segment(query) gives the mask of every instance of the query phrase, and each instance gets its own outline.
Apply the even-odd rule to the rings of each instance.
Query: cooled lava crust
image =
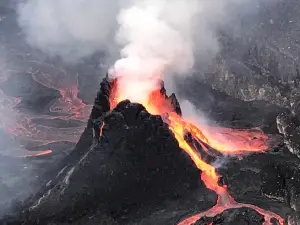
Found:
[[[53,225],[66,224],[122,224],[136,224],[147,225],[153,224],[172,225],[176,224],[182,219],[199,212],[207,210],[216,204],[217,197],[215,193],[207,189],[200,179],[200,173],[192,161],[179,146],[173,134],[160,116],[154,116],[149,114],[142,105],[133,103],[127,100],[121,102],[111,111],[109,98],[113,82],[106,77],[102,82],[100,90],[96,98],[87,127],[73,152],[59,163],[58,169],[47,175],[49,179],[41,191],[16,207],[15,213],[5,216],[0,223],[10,225],[24,224],[28,225],[33,224]],[[278,213],[291,225],[299,225],[299,204],[300,200],[299,159],[294,155],[283,145],[266,153],[258,153],[241,159],[236,157],[228,158],[226,164],[217,171],[224,177],[219,181],[226,184],[231,195],[240,202],[255,204]],[[195,225],[225,225],[263,224],[263,218],[257,212],[247,208],[229,209],[214,217],[204,217],[197,221]],[[181,115],[181,110],[175,95],[172,95],[174,111]],[[271,129],[274,124],[264,124]],[[214,161],[208,155],[207,161]],[[161,92],[167,96],[163,87]],[[280,118],[278,123],[284,124]]]

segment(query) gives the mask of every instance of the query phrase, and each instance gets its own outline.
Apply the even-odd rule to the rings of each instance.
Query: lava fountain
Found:
[[[144,105],[148,112],[155,115],[161,115],[165,123],[169,124],[169,129],[173,132],[180,146],[190,157],[196,165],[198,169],[202,171],[201,178],[207,188],[213,191],[218,195],[218,199],[216,205],[207,211],[197,214],[182,221],[177,225],[191,225],[204,216],[212,217],[217,215],[230,208],[239,208],[246,207],[254,209],[260,214],[264,216],[265,221],[263,225],[272,225],[274,220],[277,220],[279,224],[283,225],[284,221],[279,215],[265,210],[253,205],[240,203],[236,202],[233,197],[229,194],[225,186],[219,185],[219,176],[216,171],[215,167],[204,160],[196,149],[189,144],[184,138],[188,132],[192,137],[196,139],[205,151],[210,151],[203,145],[205,144],[222,154],[244,155],[253,152],[263,152],[268,150],[268,136],[262,132],[257,130],[235,129],[216,127],[210,127],[206,125],[197,125],[191,121],[187,121],[174,111],[174,106],[170,100],[158,89],[151,92],[148,96],[139,103]],[[124,95],[122,88],[117,79],[113,80],[110,98],[111,110],[120,102],[127,99],[132,100],[129,96]]]

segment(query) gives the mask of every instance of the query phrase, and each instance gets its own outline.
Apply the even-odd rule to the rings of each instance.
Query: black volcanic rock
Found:
[[[270,164],[261,169],[260,178],[263,182],[261,190],[262,193],[269,198],[277,200],[282,201],[286,198],[286,194],[285,187],[287,179],[286,174],[289,174],[289,168],[283,166]]]
[[[226,210],[222,213],[214,217],[204,217],[199,220],[195,223],[192,225],[207,225],[211,224],[216,225],[246,225],[244,224],[251,225],[262,225],[265,221],[263,216],[259,214],[254,210],[249,208],[239,208],[237,209],[230,209]]]
[[[93,119],[89,121],[87,128],[73,152],[63,160],[61,171],[57,172],[40,193],[29,199],[21,206],[22,210],[15,215],[4,218],[5,224],[42,224],[77,223],[89,215],[96,215],[99,210],[102,214],[97,216],[97,221],[103,221],[103,216],[119,222],[138,218],[139,214],[144,214],[143,210],[148,209],[148,213],[159,207],[162,202],[168,201],[172,210],[182,207],[193,207],[204,197],[189,198],[201,189],[201,195],[208,195],[210,200],[206,204],[213,206],[217,196],[205,188],[199,177],[200,172],[194,165],[192,161],[180,148],[173,134],[159,116],[150,115],[142,105],[132,103],[126,100],[118,104],[115,109],[108,113],[109,103],[108,98],[110,89],[108,80],[104,79],[101,85],[101,89],[96,99],[91,118],[101,117],[104,124],[102,131],[102,136],[93,136],[98,139],[96,142],[90,139]],[[167,218],[161,218],[164,222]],[[174,200],[177,204],[172,203]]]
[[[100,117],[103,113],[108,112],[110,109],[110,105],[109,98],[111,90],[113,84],[109,79],[107,75],[102,81],[100,85],[100,89],[95,99],[91,114],[90,118],[92,119],[96,119]]]
[[[289,215],[288,214],[287,223],[289,225],[300,225],[300,213],[295,212],[293,213]]]
[[[104,119],[103,135],[100,139],[100,143],[99,147],[110,154],[118,164],[114,173],[118,181],[117,185],[123,192],[118,194],[113,191],[111,194],[105,193],[108,201],[114,196],[121,195],[119,199],[121,201],[128,182],[132,188],[125,200],[129,205],[132,200],[135,205],[146,203],[148,197],[152,198],[155,196],[166,196],[170,195],[176,198],[185,193],[186,189],[197,187],[199,182],[199,172],[194,166],[192,161],[185,157],[173,135],[166,124],[164,124],[160,116],[153,116],[147,113],[142,105],[137,104],[133,104],[128,101],[123,101],[109,114]],[[157,184],[160,188],[156,190]],[[110,149],[115,149],[112,153]],[[148,193],[146,197],[143,193]],[[114,204],[110,203],[110,207]],[[190,176],[186,177],[187,173]]]
[[[164,86],[164,82],[162,80],[161,83],[161,89],[160,91],[161,95],[171,102],[171,103],[174,108],[174,112],[175,112],[179,115],[180,115],[181,117],[182,113],[179,102],[178,101],[175,94],[173,93],[169,96],[168,97],[167,92]]]
[[[201,65],[196,64],[199,68],[195,75],[194,80],[198,80],[209,85],[215,89],[234,97],[247,101],[260,100],[275,104],[281,107],[289,107],[294,113],[299,114],[299,107],[300,91],[299,87],[300,79],[300,75],[299,71],[300,65],[299,54],[300,50],[299,45],[299,30],[298,28],[300,7],[297,0],[286,0],[284,1],[271,1],[271,4],[267,4],[263,1],[257,2],[257,9],[254,14],[247,16],[240,14],[241,18],[237,18],[234,31],[225,26],[225,28],[220,28],[219,41],[221,49],[214,62],[211,69],[203,70],[208,67],[207,64]]]
[[[300,179],[298,174],[300,173],[299,168],[291,163],[291,165],[283,164],[283,163],[276,166],[270,172],[270,169],[268,173],[265,167],[262,171],[264,174],[263,180],[262,191],[268,198],[274,198],[280,201],[284,201],[288,204],[291,209],[296,211],[300,211]]]
[[[278,115],[277,120],[277,124],[279,132],[284,135],[284,140],[286,145],[290,151],[292,153],[300,157],[300,121],[294,116],[290,113],[286,112]]]
[[[285,216],[299,210],[300,195],[299,192],[300,188],[299,175],[299,159],[288,151],[287,147],[281,147],[278,152],[273,152],[253,154],[242,158],[240,160],[228,159],[226,163],[224,160],[225,165],[217,170],[223,177],[229,192],[234,199],[239,202],[249,203],[274,212],[285,218]]]
[[[14,225],[21,224],[43,224],[47,225],[82,224],[130,224],[149,225],[156,224],[173,225],[177,223],[179,218],[183,218],[187,215],[204,211],[215,205],[217,197],[213,191],[208,190],[200,179],[200,171],[196,168],[187,154],[180,148],[174,135],[160,117],[149,114],[142,105],[125,100],[119,103],[115,108],[111,109],[109,98],[114,81],[106,77],[101,84],[87,127],[73,151],[59,163],[60,170],[56,171],[49,175],[49,181],[41,191],[18,206],[16,213],[0,220],[0,224]],[[196,148],[206,162],[221,165],[216,169],[222,178],[220,182],[227,185],[229,193],[239,202],[250,203],[279,214],[291,221],[296,221],[299,209],[299,159],[288,150],[283,143],[279,143],[275,149],[271,148],[269,152],[253,154],[243,157],[226,157],[207,146],[209,152],[203,151],[197,141],[187,134],[185,138],[189,144]],[[281,110],[276,107],[261,103],[246,104],[241,101],[223,95],[211,89],[200,87],[196,91],[203,91],[214,96],[216,105],[208,112],[228,125],[244,127],[252,127],[256,124],[278,136],[275,118]],[[250,209],[230,209],[213,218],[203,218],[196,223],[203,224],[208,224],[212,221],[216,224],[262,224],[260,215]],[[162,84],[161,94],[171,100],[175,110],[180,116],[181,110],[175,95],[168,96]],[[193,101],[197,100],[205,103],[204,95],[199,92],[191,92]],[[297,127],[297,119],[287,120],[291,122]],[[264,110],[259,109],[264,104]]]

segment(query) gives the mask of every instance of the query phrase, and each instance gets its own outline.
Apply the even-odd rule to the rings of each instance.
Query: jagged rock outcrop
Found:
[[[300,91],[299,86],[300,82],[299,39],[298,41],[299,31],[297,28],[299,21],[298,15],[300,11],[300,7],[296,0],[288,0],[284,1],[275,1],[274,4],[260,5],[258,11],[251,17],[242,19],[246,25],[240,27],[240,30],[236,33],[225,30],[220,31],[220,41],[221,49],[216,60],[213,64],[213,69],[207,73],[195,73],[195,79],[199,80],[210,85],[215,89],[222,91],[232,96],[246,101],[261,100],[273,103],[283,107],[287,107],[297,114],[299,113],[299,107]]]
[[[286,112],[285,113],[281,113],[277,118],[277,126],[279,131],[284,137],[284,141],[286,145],[290,152],[300,157],[300,121],[294,116],[290,113]]]

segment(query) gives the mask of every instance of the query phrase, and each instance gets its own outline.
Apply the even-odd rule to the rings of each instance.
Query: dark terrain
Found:
[[[59,163],[57,172],[45,175],[45,186],[41,189],[40,194],[34,195],[21,204],[15,214],[8,215],[3,219],[3,224],[64,224],[68,223],[77,224],[85,223],[92,224],[174,224],[186,216],[195,213],[211,208],[217,202],[215,193],[205,188],[199,177],[199,172],[185,153],[180,149],[176,140],[166,124],[162,120],[160,116],[153,116],[146,112],[143,106],[125,101],[121,102],[110,112],[110,105],[108,99],[110,91],[110,84],[104,79],[95,102],[88,125],[74,150]],[[285,147],[282,140],[278,146],[267,153],[252,154],[243,158],[228,158],[225,165],[217,170],[223,176],[222,182],[228,186],[228,190],[236,200],[240,202],[253,204],[276,213],[294,222],[299,210],[299,192],[300,182],[297,175],[299,171],[299,159]],[[253,210],[240,208],[235,210],[231,209],[216,218],[203,218],[196,224],[208,224],[213,221],[217,224],[246,224],[263,224],[263,219]],[[229,97],[225,100],[224,95],[207,88],[206,93],[210,90],[216,102],[227,101],[238,108],[245,108],[249,107],[248,114],[244,113],[238,120],[241,125],[245,119],[249,125],[250,114],[264,116],[258,103],[247,104]],[[259,123],[261,127],[271,133],[276,119],[275,114],[272,120]],[[270,110],[275,111],[282,116],[286,113],[274,106],[266,106],[263,111]],[[278,127],[289,121],[283,118],[278,117]],[[97,135],[100,131],[99,121],[105,123],[102,132],[102,136]],[[219,120],[225,121],[230,114],[224,109],[226,117],[219,116]],[[220,112],[222,106],[216,104],[216,111]],[[288,133],[284,131],[285,137],[285,142],[288,142]],[[250,126],[256,126],[254,121]],[[212,109],[212,116],[216,112]],[[228,219],[227,213],[231,215]]]
[[[241,20],[241,28],[237,34],[232,35],[231,31],[222,31],[223,34],[220,39],[222,47],[222,51],[216,60],[211,72],[207,73],[201,72],[201,68],[196,72],[195,76],[216,89],[246,101],[261,100],[273,103],[283,107],[291,108],[294,113],[298,114],[299,100],[299,81],[300,77],[299,68],[300,64],[299,57],[299,20],[298,15],[300,11],[300,6],[297,0],[281,0],[277,3],[272,5],[261,6],[259,15],[252,17],[246,17]]]
[[[9,1],[4,0],[0,2],[1,84],[0,107],[1,144],[0,155],[1,211],[5,215],[1,220],[1,224],[133,224],[175,224],[185,217],[212,207],[216,201],[216,194],[206,188],[200,179],[200,173],[186,154],[180,149],[174,136],[160,117],[149,115],[141,105],[123,101],[111,113],[108,101],[109,85],[105,79],[99,92],[99,83],[108,69],[99,65],[105,55],[101,53],[72,65],[66,65],[59,59],[50,59],[39,51],[30,48],[25,42],[16,22],[16,15]],[[241,159],[231,158],[218,170],[231,193],[237,201],[256,205],[279,214],[291,225],[300,225],[300,179],[299,175],[300,151],[300,122],[298,118],[299,76],[298,14],[300,6],[296,0],[286,0],[271,8],[263,9],[260,16],[252,19],[238,37],[233,37],[222,30],[221,42],[224,46],[211,72],[204,74],[200,68],[194,76],[178,83],[176,95],[183,99],[187,99],[221,126],[243,128],[260,127],[280,144],[266,153],[253,154]],[[261,216],[249,208],[228,210],[213,218],[203,218],[195,224],[227,224],[238,225],[263,223]],[[21,158],[28,150],[32,152],[51,148],[52,154],[39,157]],[[58,100],[63,98],[62,91],[68,92],[72,100],[66,106]],[[96,136],[99,122],[105,121],[102,137]],[[62,106],[72,109],[66,112]],[[71,114],[78,110],[79,116]]]

